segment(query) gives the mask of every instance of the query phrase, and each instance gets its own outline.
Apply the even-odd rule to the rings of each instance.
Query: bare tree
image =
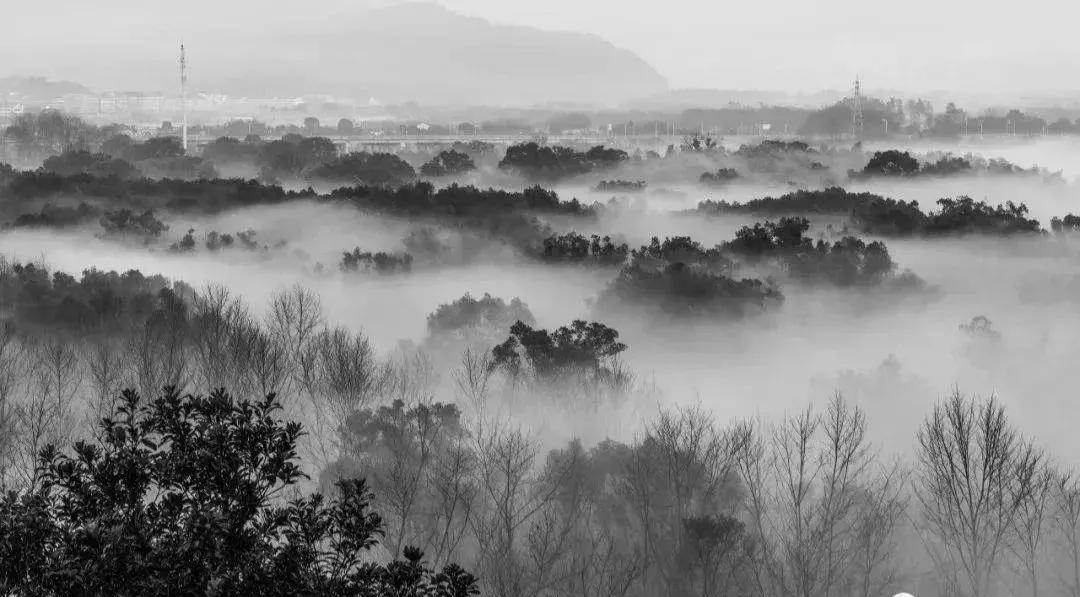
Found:
[[[1031,477],[1017,473],[1037,466],[1041,455],[1011,427],[1001,405],[994,398],[984,401],[965,398],[958,391],[936,406],[919,431],[919,465],[915,492],[921,506],[924,540],[936,568],[950,593],[970,597],[981,597],[993,594],[999,581],[1000,568],[1011,541],[1015,540],[1015,526],[1023,504],[1032,491]]]
[[[1046,457],[1036,451],[1031,458],[1018,463],[1015,473],[1018,477],[1017,485],[1029,488],[1021,494],[1017,512],[1013,522],[1015,538],[1010,547],[1025,577],[1033,597],[1038,597],[1040,585],[1039,580],[1046,532],[1052,512],[1052,495],[1058,476],[1054,467]]]
[[[7,487],[10,470],[15,464],[20,422],[20,399],[25,389],[24,381],[29,363],[27,352],[20,341],[16,338],[14,327],[8,323],[0,327],[0,489]]]
[[[881,467],[867,439],[867,421],[864,413],[836,394],[821,415],[810,409],[786,418],[767,433],[756,431],[739,455],[738,471],[745,491],[744,506],[755,545],[751,568],[755,592],[760,595],[787,594],[804,596],[873,595],[884,589],[897,573],[894,558],[895,537],[906,506],[902,488],[905,473],[897,464]]]
[[[491,593],[502,595],[538,595],[564,580],[571,572],[565,568],[568,551],[568,537],[578,517],[580,501],[575,496],[566,504],[560,504],[560,498],[566,499],[567,481],[572,478],[579,463],[580,446],[552,459],[541,471],[536,470],[537,445],[519,430],[491,427],[485,439],[478,446],[479,496],[483,505],[472,518],[472,530],[479,551],[477,568],[488,581]]]
[[[216,388],[230,386],[230,390],[239,395],[245,395],[245,388],[236,387],[239,370],[237,359],[247,347],[237,343],[245,338],[244,330],[251,319],[242,301],[232,296],[225,286],[211,285],[195,295],[192,308],[190,345],[195,359],[199,386],[207,388]]]
[[[267,320],[269,334],[283,350],[290,365],[291,382],[310,395],[315,384],[315,375],[313,341],[324,324],[322,308],[319,296],[298,283],[288,289],[277,292],[271,299]]]
[[[1060,577],[1061,583],[1069,596],[1080,597],[1080,482],[1074,474],[1062,474],[1056,480],[1054,486],[1053,535],[1059,549],[1054,551],[1058,556],[1059,566],[1064,569]]]
[[[91,341],[83,344],[82,357],[89,374],[92,394],[91,393],[90,416],[95,420],[112,415],[114,401],[119,395],[125,384],[129,383],[127,363],[120,347],[110,339],[103,338],[96,341]]]
[[[643,588],[667,592],[680,591],[686,580],[679,555],[679,547],[688,544],[686,520],[722,513],[732,513],[737,502],[738,482],[736,471],[737,456],[749,438],[747,427],[740,425],[725,429],[717,427],[711,416],[698,406],[671,411],[662,410],[656,421],[648,425],[645,436],[629,455],[620,490],[630,504],[639,533],[640,548],[649,564],[641,577]],[[654,569],[659,576],[661,586],[650,585],[650,573]]]

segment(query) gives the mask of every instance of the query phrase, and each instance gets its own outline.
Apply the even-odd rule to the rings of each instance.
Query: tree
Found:
[[[352,120],[345,118],[341,118],[337,124],[337,130],[339,134],[346,135],[352,134],[355,126]]]
[[[461,174],[475,169],[476,167],[471,157],[468,154],[452,150],[441,152],[429,161],[422,165],[420,171],[422,175],[435,177]]]
[[[1037,476],[1028,473],[1039,470],[1043,456],[1014,429],[1005,414],[1003,406],[993,398],[985,401],[964,397],[958,391],[937,406],[918,432],[919,449],[915,491],[921,510],[924,539],[931,557],[949,593],[970,597],[980,597],[992,594],[999,579],[1001,564],[1009,546],[1016,536],[1016,525],[1021,519],[1025,505],[1030,499]]]
[[[49,446],[41,451],[39,483],[21,495],[9,494],[0,503],[0,591],[16,595],[116,594],[407,595],[466,596],[476,594],[476,578],[452,563],[437,572],[427,566],[419,549],[405,548],[404,559],[376,565],[365,556],[383,536],[382,519],[369,509],[370,492],[363,480],[341,480],[332,498],[317,494],[285,500],[282,493],[305,477],[296,462],[296,442],[302,431],[299,424],[278,420],[280,404],[272,393],[259,401],[237,401],[220,389],[207,396],[181,395],[169,388],[149,404],[133,391],[124,391],[115,416],[102,419],[98,441],[77,443],[71,456]]]

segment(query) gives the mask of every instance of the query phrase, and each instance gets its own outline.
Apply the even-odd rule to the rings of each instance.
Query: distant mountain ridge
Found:
[[[57,81],[35,76],[9,76],[0,78],[0,96],[11,94],[28,97],[34,99],[46,100],[68,94],[90,93],[90,90],[81,84],[69,81]]]
[[[406,2],[377,7],[363,4],[338,3],[334,13],[311,18],[274,18],[247,26],[236,18],[213,21],[184,16],[188,21],[169,24],[188,45],[191,88],[240,96],[298,96],[308,94],[329,94],[364,100],[373,96],[385,102],[415,101],[426,104],[512,105],[527,106],[564,102],[611,104],[668,91],[667,80],[638,56],[592,35],[495,24],[483,19],[461,15],[433,3]],[[176,87],[176,43],[146,30],[103,21],[95,37],[82,43],[69,37],[39,42],[49,51],[30,53],[18,66],[21,72],[45,73],[54,78],[75,78],[98,90],[170,90]],[[123,13],[129,22],[161,21],[148,7],[131,1]]]

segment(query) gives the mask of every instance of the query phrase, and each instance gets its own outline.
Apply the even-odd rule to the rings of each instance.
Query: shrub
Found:
[[[20,495],[10,494],[0,501],[0,586],[5,594],[42,595],[94,594],[357,595],[422,594],[452,597],[476,594],[475,577],[453,564],[437,572],[424,565],[420,550],[405,548],[404,559],[376,565],[367,555],[384,533],[380,516],[368,509],[371,494],[363,480],[341,480],[333,497],[316,494],[278,502],[273,498],[305,477],[297,464],[296,443],[302,432],[300,424],[278,420],[281,404],[272,393],[260,401],[235,400],[221,389],[206,396],[184,395],[167,388],[162,396],[148,403],[129,389],[119,399],[115,415],[102,420],[98,442],[77,442],[70,456],[49,445],[41,452],[39,473],[33,487]]]

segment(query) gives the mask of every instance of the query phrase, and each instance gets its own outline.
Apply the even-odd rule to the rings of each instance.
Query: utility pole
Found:
[[[186,85],[187,81],[187,68],[185,48],[182,41],[180,47],[180,57],[179,61],[180,67],[180,83],[182,116],[182,146],[186,154],[188,148],[187,117]]]

